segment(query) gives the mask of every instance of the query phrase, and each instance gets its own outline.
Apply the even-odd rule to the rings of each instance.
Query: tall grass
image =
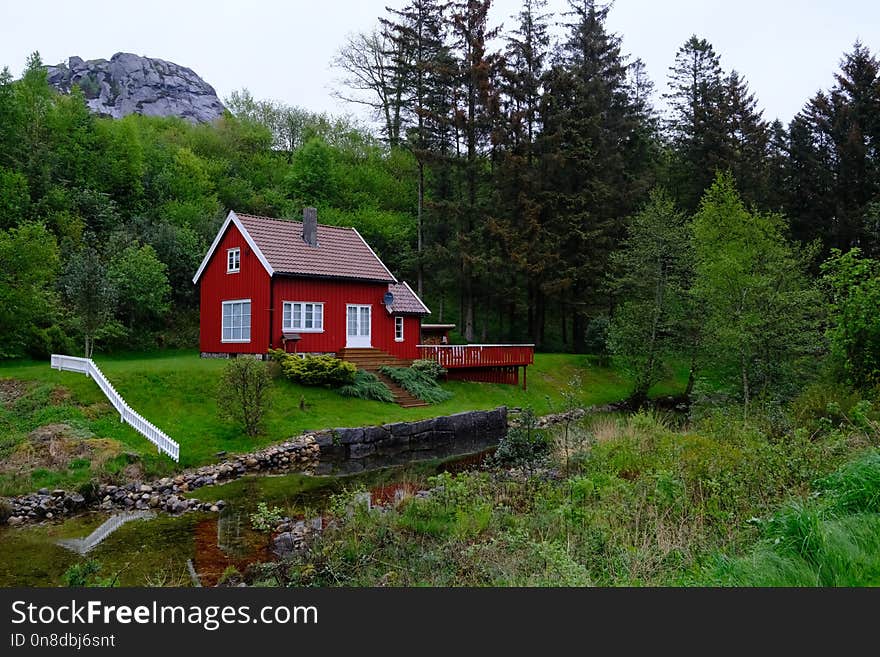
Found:
[[[737,558],[719,557],[708,579],[714,583],[744,586],[860,586],[880,584],[880,454],[872,451],[816,482],[816,495],[808,500],[792,502],[762,524],[762,538],[748,556]]]

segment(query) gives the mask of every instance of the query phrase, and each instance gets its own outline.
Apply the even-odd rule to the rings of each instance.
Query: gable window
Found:
[[[283,302],[283,321],[282,326],[283,330],[299,331],[304,332],[323,332],[323,303],[307,302]]]
[[[250,342],[251,332],[251,300],[224,301],[222,304],[222,342]]]
[[[404,318],[401,316],[395,316],[395,341],[400,342],[404,341]]]
[[[232,248],[227,250],[227,273],[235,273],[240,271],[240,248]]]

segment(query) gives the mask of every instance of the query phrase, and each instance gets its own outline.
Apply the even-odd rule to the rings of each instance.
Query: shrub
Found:
[[[251,524],[255,530],[262,532],[271,532],[281,521],[284,517],[284,513],[282,509],[276,506],[270,509],[265,502],[259,502],[257,506],[257,511],[250,515]]]
[[[524,409],[519,424],[511,428],[506,436],[501,439],[495,452],[488,460],[491,465],[504,466],[509,466],[532,462],[546,455],[549,451],[550,446],[543,432],[536,428],[536,417],[532,409]]]
[[[394,397],[390,389],[373,374],[364,370],[358,370],[355,377],[355,381],[351,384],[343,386],[337,391],[344,396],[390,403],[394,402]]]
[[[218,410],[221,416],[227,417],[241,424],[248,435],[253,436],[260,432],[262,421],[270,403],[269,392],[271,385],[271,379],[265,364],[250,358],[237,358],[229,362],[223,372],[218,389]]]
[[[285,376],[295,382],[305,385],[321,385],[331,387],[338,387],[353,384],[358,370],[354,364],[328,355],[304,357],[289,356],[282,361],[282,370]]]
[[[442,389],[434,378],[421,371],[411,368],[396,368],[388,366],[383,366],[379,370],[414,396],[429,403],[440,403],[452,397],[452,393]]]
[[[411,369],[421,372],[436,380],[447,374],[447,369],[442,367],[436,360],[428,359],[418,359],[412,362]]]

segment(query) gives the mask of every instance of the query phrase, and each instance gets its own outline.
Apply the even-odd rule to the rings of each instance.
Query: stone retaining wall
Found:
[[[312,434],[321,451],[321,460],[317,469],[318,474],[336,471],[352,472],[390,465],[406,463],[421,458],[440,457],[477,451],[496,444],[506,435],[508,427],[507,407],[500,407],[490,411],[471,411],[409,423],[402,422],[369,427],[332,429]]]

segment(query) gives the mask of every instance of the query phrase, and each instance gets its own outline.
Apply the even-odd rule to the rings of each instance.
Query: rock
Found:
[[[11,516],[7,521],[7,525],[14,526],[22,524],[24,522],[24,518],[20,516]]]
[[[222,116],[225,109],[216,94],[215,90],[190,69],[164,60],[139,56],[131,53],[117,53],[109,60],[101,59],[85,61],[76,56],[69,58],[68,63],[47,67],[47,82],[62,93],[69,93],[73,85],[78,85],[83,91],[89,109],[96,114],[118,118],[134,113],[152,116],[177,116],[194,123],[213,121]]]
[[[210,511],[215,513],[219,512],[220,508],[215,504],[215,505],[210,506]]]
[[[140,486],[140,492],[143,493],[151,493],[154,489],[149,485],[144,484]]]
[[[48,488],[41,488],[38,490],[38,494],[41,495],[47,495],[50,493],[49,492]]]
[[[282,558],[290,554],[296,550],[301,543],[301,538],[290,532],[285,532],[274,538],[273,543],[272,552],[280,558]]]
[[[148,504],[150,508],[155,508],[159,506],[160,500],[159,496],[158,495],[154,495],[149,498]]]

